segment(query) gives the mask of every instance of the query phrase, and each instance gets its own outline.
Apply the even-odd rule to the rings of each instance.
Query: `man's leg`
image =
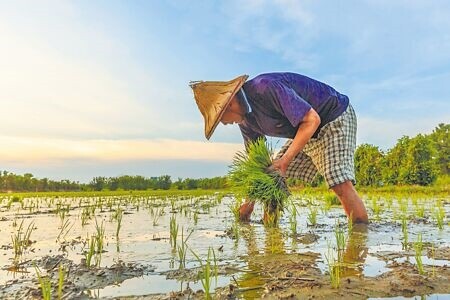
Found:
[[[239,211],[239,215],[240,221],[245,222],[250,222],[250,218],[253,211],[255,202],[253,201],[249,201],[247,198],[244,203],[240,206]]]
[[[346,181],[342,183],[337,185],[336,185],[331,188],[337,195],[348,217],[352,216],[353,222],[358,223],[368,223],[368,216],[364,204],[361,199],[358,195],[351,181]]]

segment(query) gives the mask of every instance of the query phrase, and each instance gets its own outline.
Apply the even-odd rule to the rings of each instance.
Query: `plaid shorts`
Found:
[[[355,113],[350,104],[343,114],[331,122],[323,126],[319,132],[317,138],[311,138],[300,153],[292,160],[286,172],[286,176],[290,178],[300,179],[306,182],[312,182],[319,172],[324,178],[330,188],[346,181],[352,181],[355,185],[354,160],[354,153],[356,146],[356,139],[357,121]],[[291,144],[293,140],[288,140],[278,153],[276,158],[280,158],[286,151]]]

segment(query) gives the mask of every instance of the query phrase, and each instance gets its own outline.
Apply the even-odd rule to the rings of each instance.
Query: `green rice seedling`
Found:
[[[291,207],[291,213],[289,218],[290,230],[292,236],[295,236],[297,233],[297,209],[294,203],[292,203]]]
[[[348,218],[348,235],[351,235],[353,232],[353,210],[350,214],[350,216]]]
[[[81,214],[81,222],[83,228],[88,222],[91,218],[91,209],[88,207],[84,207]],[[94,209],[95,211],[95,206]]]
[[[236,243],[239,239],[239,223],[238,221],[234,221],[232,224],[231,229],[231,238],[235,239]]]
[[[340,202],[336,194],[332,193],[326,193],[324,196],[324,200],[325,202],[329,207],[337,205],[340,205]]]
[[[433,260],[435,260],[435,251],[434,244],[432,244],[431,247],[431,255]],[[433,262],[432,269],[432,277],[434,278],[436,276],[435,271],[435,265]]]
[[[406,216],[408,212],[408,200],[403,198],[402,198],[398,200],[400,211],[403,216]]]
[[[171,198],[170,199],[171,207],[171,211],[174,212],[175,212],[175,198],[173,197]]]
[[[153,216],[153,226],[157,226],[159,221],[159,219],[161,215],[159,208],[158,210],[157,208]]]
[[[210,249],[211,249],[213,255],[214,271],[214,276],[216,281],[216,285],[217,285],[218,273],[219,268],[218,267],[218,262],[214,248],[211,247]],[[209,251],[208,249],[208,253],[209,255]]]
[[[437,207],[434,211],[434,216],[436,220],[439,230],[442,230],[444,226],[445,211],[442,205],[442,202],[441,204],[440,201],[437,203]]]
[[[95,237],[96,241],[96,253],[101,254],[103,251],[104,247],[105,229],[104,222],[102,219],[102,223],[99,225],[97,221],[97,219],[95,219],[96,233]]]
[[[31,243],[30,236],[34,229],[34,222],[30,223],[25,231],[23,226],[24,220],[22,220],[22,221],[16,232],[12,235],[11,240],[12,238],[12,244],[14,252],[14,264],[16,264],[25,250]]]
[[[317,208],[314,206],[309,205],[309,211],[307,217],[308,222],[308,226],[316,226],[317,224]]]
[[[213,271],[217,269],[217,265],[214,266],[214,270],[211,263],[212,255],[214,256],[214,261],[216,261],[215,259],[215,255],[214,251],[215,250],[210,247],[208,249],[208,254],[205,263],[203,263],[202,259],[191,249],[190,249],[192,253],[200,264],[201,273],[199,275],[205,294],[205,299],[212,299],[211,295],[212,279],[212,275],[214,272],[216,279],[217,277],[217,271]]]
[[[61,225],[59,234],[58,235],[56,240],[59,241],[65,238],[71,229],[73,227],[74,223],[71,223],[70,220],[67,220]]]
[[[230,210],[231,211],[234,218],[234,220],[239,220],[240,216],[239,210],[242,203],[242,201],[236,199],[233,203],[233,204],[229,206]]]
[[[424,218],[425,216],[425,207],[423,202],[420,203],[420,204],[416,202],[415,208],[415,212],[416,216],[420,218]]]
[[[338,259],[341,260],[341,258],[342,254],[345,249],[346,242],[346,238],[344,232],[340,227],[340,225],[337,221],[334,232],[335,234],[336,244],[338,256]]]
[[[115,213],[115,218],[117,222],[116,231],[116,239],[120,238],[119,237],[119,233],[121,228],[121,226],[123,215],[123,210],[119,207],[118,207]]]
[[[170,243],[173,248],[176,248],[177,244],[177,238],[178,234],[179,226],[176,222],[176,218],[175,215],[172,215],[170,219]]]
[[[415,254],[415,258],[419,274],[423,275],[424,274],[424,270],[422,260],[422,252],[423,248],[422,235],[423,234],[419,233],[417,239],[417,240],[414,244]]]
[[[85,264],[88,269],[91,265],[93,256],[94,256],[96,247],[96,240],[95,236],[91,236],[91,238],[87,240],[88,250],[86,251],[84,251],[85,260]]]
[[[327,214],[330,210],[332,206],[331,202],[325,201],[324,202],[324,203],[321,208],[322,212],[322,213]]]
[[[340,251],[345,249],[346,239],[344,232],[340,227],[340,223],[336,223],[336,226],[334,231],[335,235],[336,242],[337,248]]]
[[[247,151],[240,151],[234,156],[232,165],[230,166],[229,175],[230,182],[237,187],[243,188],[246,196],[250,199],[259,202],[263,205],[265,212],[274,215],[277,222],[279,213],[283,210],[290,194],[285,179],[280,175],[278,171],[271,169],[272,163],[273,150],[269,148],[264,139],[260,138],[254,142],[248,144]]]
[[[340,284],[340,272],[341,272],[340,268],[340,264],[338,260],[337,261],[333,253],[332,248],[330,244],[328,244],[328,254],[325,255],[326,261],[327,261],[328,271],[332,288],[339,288]]]
[[[378,201],[377,202],[377,197],[372,197],[372,209],[375,216],[375,219],[379,221],[381,219],[380,216],[381,211],[381,207]]]
[[[407,250],[408,246],[408,235],[407,220],[406,215],[402,215],[402,221],[401,219],[403,237],[402,240],[402,248],[405,250]]]
[[[179,265],[179,269],[184,269],[186,266],[186,257],[188,246],[187,247],[187,242],[193,231],[191,231],[184,239],[184,230],[182,227],[181,241],[181,245],[178,245],[177,254],[178,252]]]
[[[51,287],[51,283],[50,279],[46,276],[45,277],[41,276],[41,274],[38,267],[37,267],[35,263],[33,263],[38,279],[39,284],[41,289],[42,294],[42,298],[45,300],[51,300],[51,293],[52,289]]]
[[[388,209],[390,210],[392,207],[393,202],[393,198],[391,197],[385,197],[384,200]]]
[[[18,196],[15,196],[11,197],[6,206],[9,211],[13,203],[21,203],[21,207],[23,205],[22,202],[23,204],[22,198],[21,198]]]
[[[58,276],[58,299],[62,299],[63,293],[62,295],[63,290],[64,282],[66,275],[67,271],[63,265],[61,264],[59,265]]]
[[[199,218],[198,212],[196,211],[194,211],[193,217],[194,221],[194,225],[197,225]]]

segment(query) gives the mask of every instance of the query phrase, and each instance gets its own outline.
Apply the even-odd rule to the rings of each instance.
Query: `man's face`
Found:
[[[245,114],[240,106],[238,101],[236,97],[234,96],[221,118],[221,123],[225,125],[229,124],[233,124],[235,123],[240,124],[243,122]]]

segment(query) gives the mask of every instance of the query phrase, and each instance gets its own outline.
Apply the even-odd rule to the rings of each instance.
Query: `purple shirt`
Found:
[[[321,128],[326,124],[332,121],[342,114],[346,109],[349,103],[348,97],[339,93],[330,86],[318,81],[302,75],[293,73],[269,73],[262,74],[246,82],[242,88],[246,96],[249,108],[249,112],[246,115],[243,123],[239,125],[242,134],[246,143],[264,135],[285,138],[294,138],[299,126],[307,112],[312,108],[318,113],[321,119],[321,124],[312,137],[316,137]]]

